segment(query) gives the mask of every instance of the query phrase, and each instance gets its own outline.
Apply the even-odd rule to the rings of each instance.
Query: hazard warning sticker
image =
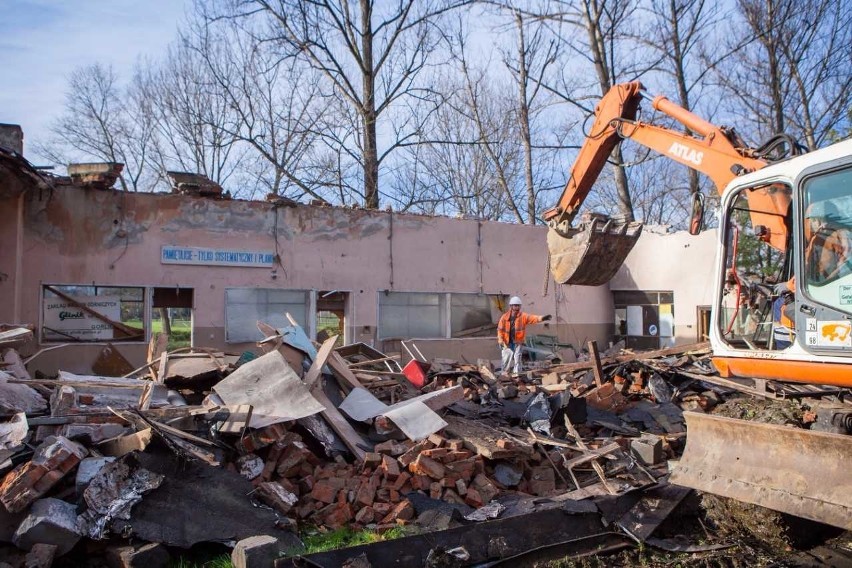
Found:
[[[839,321],[823,321],[817,322],[818,330],[816,336],[817,344],[815,345],[829,347],[852,347],[852,322],[845,320]]]

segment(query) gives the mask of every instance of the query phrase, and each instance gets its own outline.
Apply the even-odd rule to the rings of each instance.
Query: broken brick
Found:
[[[308,457],[313,455],[304,443],[297,441],[291,444],[287,447],[277,465],[277,473],[282,477],[292,477],[300,473],[302,464],[307,465]]]
[[[432,443],[435,447],[439,448],[445,444],[446,440],[444,437],[439,434],[435,433],[428,436],[428,441]]]
[[[419,442],[413,446],[398,458],[398,460],[403,467],[408,467],[417,457],[424,450],[432,448],[434,445],[427,439]]]
[[[382,519],[381,523],[385,524],[388,523],[394,523],[399,520],[408,521],[412,520],[415,515],[415,509],[409,500],[404,500],[399,503]]]
[[[460,496],[457,492],[449,488],[444,491],[443,498],[445,502],[457,504],[464,505],[466,504],[463,497]]]
[[[462,496],[466,495],[467,489],[467,485],[464,480],[458,479],[455,484],[455,488],[458,494]]]
[[[398,456],[404,453],[408,450],[407,446],[394,440],[388,440],[388,441],[376,444],[373,452],[385,454],[392,456]]]
[[[54,485],[69,471],[75,467],[88,453],[84,446],[60,436],[55,437],[51,436],[46,439],[36,450],[31,461],[20,465],[7,474],[0,485],[0,500],[9,512],[19,512],[25,509]]]
[[[391,489],[398,491],[411,479],[411,475],[408,472],[402,471],[396,479],[391,486]]]
[[[433,459],[430,458],[421,454],[410,464],[409,469],[412,473],[419,475],[425,475],[433,479],[438,480],[444,477],[445,473],[445,467]]]
[[[482,497],[483,502],[487,504],[499,494],[499,490],[484,474],[477,474],[473,481],[473,484]]]
[[[430,492],[429,494],[432,499],[440,499],[442,495],[443,490],[443,486],[441,482],[436,482],[430,483]]]
[[[362,508],[356,513],[355,517],[355,521],[360,524],[365,525],[374,522],[375,518],[375,511],[371,506],[367,506]]]
[[[468,487],[467,493],[464,498],[465,503],[475,508],[481,507],[485,504],[481,496],[477,490],[472,487]]]
[[[399,464],[397,460],[387,455],[383,455],[381,469],[387,479],[392,481],[396,479],[400,474],[400,469]]]
[[[351,506],[347,503],[338,503],[333,506],[330,512],[324,516],[323,523],[330,528],[335,529],[340,528],[348,524],[353,519],[353,514]]]
[[[372,476],[369,478],[362,481],[356,494],[355,499],[356,504],[367,506],[369,506],[373,504],[378,486],[378,478]]]
[[[368,469],[373,469],[379,466],[382,462],[382,454],[375,452],[367,452],[364,457],[363,466]]]
[[[338,492],[340,488],[336,487],[327,480],[321,480],[315,484],[310,494],[310,497],[323,503],[329,504],[335,501]]]
[[[459,439],[451,439],[446,441],[446,447],[452,452],[456,451],[460,451],[464,449],[464,444],[463,440]]]
[[[285,515],[298,503],[298,496],[284,488],[283,486],[275,482],[263,482],[258,485],[256,493],[259,500]]]

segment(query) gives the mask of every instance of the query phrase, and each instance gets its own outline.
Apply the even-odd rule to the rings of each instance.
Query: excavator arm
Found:
[[[639,81],[615,85],[598,103],[592,128],[572,167],[569,179],[556,206],[543,214],[549,226],[548,242],[551,271],[557,282],[584,285],[601,285],[609,281],[624,261],[641,233],[641,224],[616,220],[593,215],[575,227],[572,222],[615,147],[622,139],[630,139],[680,163],[703,173],[712,180],[721,194],[728,183],[739,175],[763,168],[768,163],[756,156],[756,151],[747,148],[734,131],[719,127],[673,103],[663,96],[652,97],[646,94]],[[782,249],[786,246],[786,229],[782,216],[789,206],[789,196],[768,191],[753,192],[749,198],[754,224],[766,227],[765,237],[775,248]],[[689,134],[636,120],[641,100],[648,100],[654,109],[676,120],[693,133]]]

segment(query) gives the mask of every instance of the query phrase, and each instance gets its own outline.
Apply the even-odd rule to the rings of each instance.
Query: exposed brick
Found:
[[[445,438],[439,434],[435,433],[430,435],[427,439],[433,444],[437,447],[443,446],[446,442]]]
[[[477,463],[475,458],[467,458],[469,459],[451,462],[445,465],[445,471],[450,472],[465,480],[471,479],[475,474],[477,467]]]
[[[477,474],[473,481],[473,485],[481,495],[483,502],[487,504],[499,494],[499,490],[484,474]]]
[[[425,456],[439,461],[446,456],[450,451],[446,448],[435,448],[433,449],[425,450],[421,452],[420,456]]]
[[[363,464],[364,468],[369,469],[373,469],[379,466],[382,462],[382,454],[375,452],[367,452],[365,456]]]
[[[411,479],[411,474],[404,471],[400,473],[400,474],[391,486],[391,489],[398,491]]]
[[[398,520],[409,521],[413,519],[415,515],[415,509],[409,500],[404,500],[399,503],[382,519],[381,523],[385,524],[388,523],[394,523]]]
[[[276,423],[254,431],[249,435],[240,440],[237,444],[237,449],[242,453],[250,453],[279,441],[284,445],[288,445],[294,441],[301,441],[301,437],[297,434],[288,431],[287,426],[283,423]]]
[[[376,518],[382,518],[390,513],[393,507],[390,503],[384,502],[376,502],[372,507],[374,510]]]
[[[263,482],[258,485],[256,493],[259,500],[265,503],[285,515],[298,503],[298,496],[286,489],[278,483],[272,482]]]
[[[394,440],[389,440],[380,444],[376,444],[373,451],[379,453],[386,454],[392,456],[400,456],[408,450],[407,446]]]
[[[362,508],[356,513],[355,517],[355,521],[360,524],[365,525],[374,522],[375,518],[375,511],[371,506],[367,506]]]
[[[465,503],[473,507],[478,508],[484,505],[483,499],[479,493],[476,489],[472,487],[468,487],[468,489],[464,499]]]
[[[88,453],[84,447],[63,437],[48,437],[36,450],[31,461],[20,465],[7,474],[0,485],[0,500],[9,512],[19,512],[25,509],[54,485],[69,471],[75,467]]]
[[[353,518],[353,512],[351,506],[347,503],[338,503],[332,507],[330,512],[323,517],[323,524],[333,529],[341,528],[349,523]]]
[[[279,461],[276,469],[278,474],[283,477],[292,477],[302,472],[302,464],[309,465],[308,458],[313,455],[304,443],[296,441],[289,445],[284,452]]]
[[[396,479],[400,474],[400,468],[399,464],[396,459],[387,455],[383,455],[381,469],[386,479],[392,481]]]
[[[418,475],[426,475],[436,480],[443,478],[445,474],[445,467],[433,459],[430,458],[421,454],[417,458],[409,467],[410,471]]]
[[[339,489],[330,483],[329,480],[321,480],[315,484],[310,494],[310,497],[318,501],[329,504],[335,501]]]
[[[397,459],[403,467],[408,467],[417,457],[423,450],[429,449],[435,446],[427,439],[417,443]]]
[[[467,450],[460,450],[458,451],[450,451],[447,455],[443,460],[444,463],[448,463],[456,461],[459,461],[471,458],[474,454]]]
[[[466,504],[463,497],[460,496],[457,492],[452,489],[447,488],[444,492],[443,496],[443,500],[449,503],[461,504],[462,505]]]
[[[373,504],[378,486],[378,477],[372,476],[362,481],[355,497],[355,503],[358,505],[368,506]]]

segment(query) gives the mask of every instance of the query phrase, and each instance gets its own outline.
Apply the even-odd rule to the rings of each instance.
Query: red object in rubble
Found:
[[[417,388],[421,388],[426,384],[427,378],[427,374],[431,366],[430,364],[413,359],[403,368],[403,373],[409,381]]]

